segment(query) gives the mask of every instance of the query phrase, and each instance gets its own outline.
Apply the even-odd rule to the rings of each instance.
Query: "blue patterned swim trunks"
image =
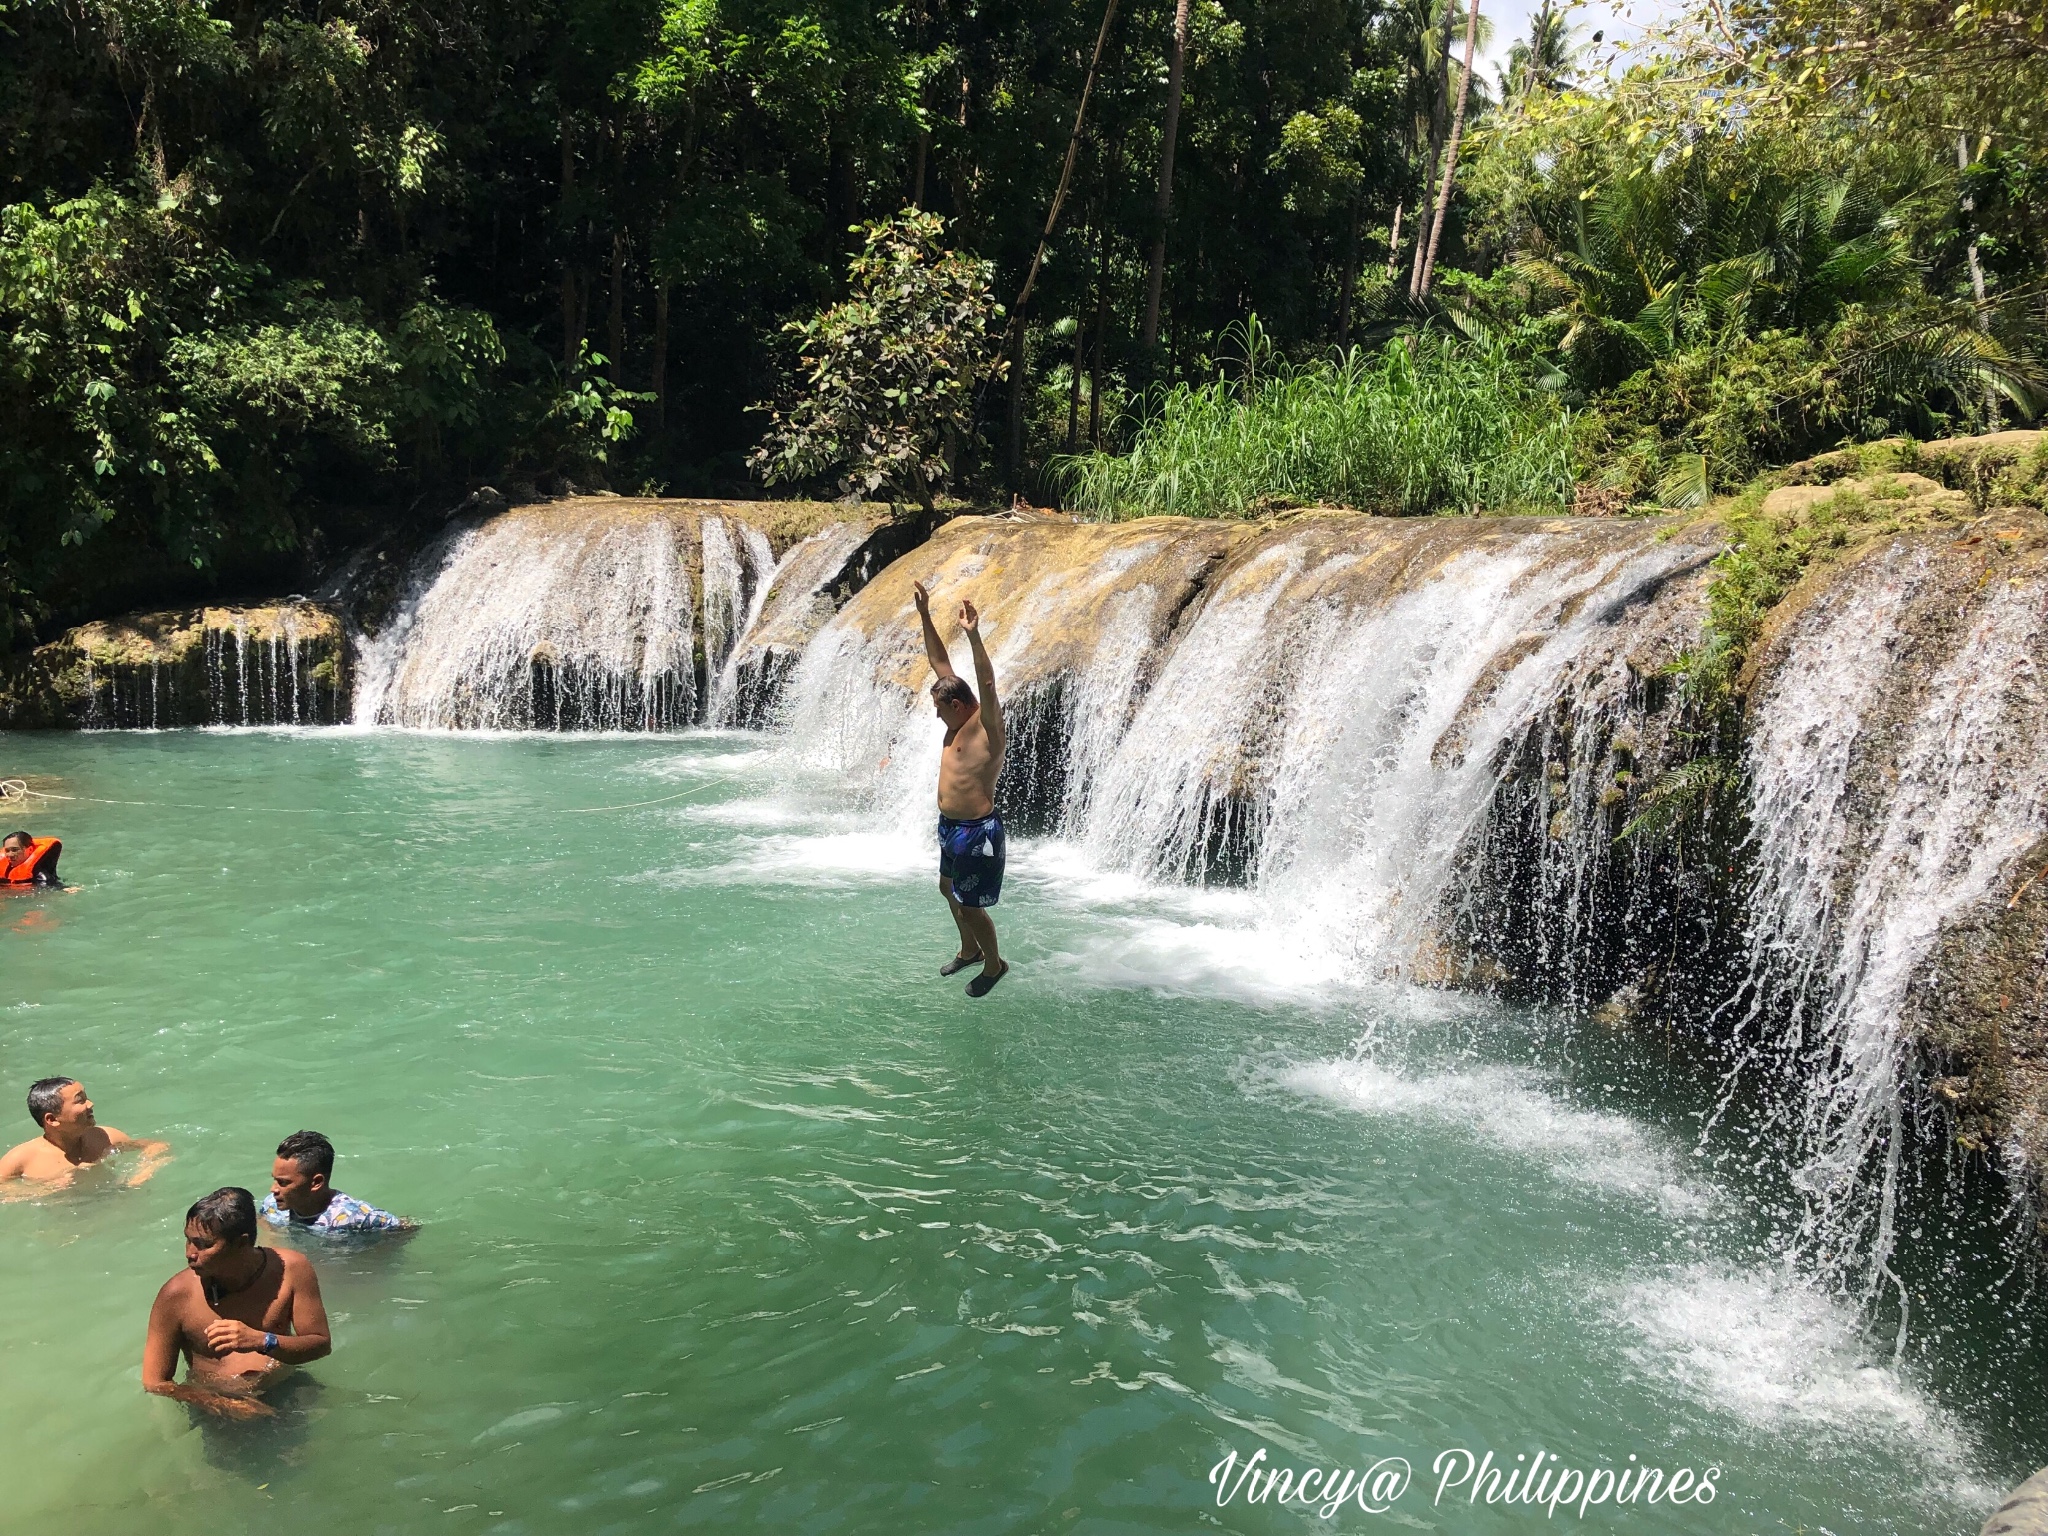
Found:
[[[940,875],[951,881],[954,898],[965,907],[988,908],[998,904],[1006,860],[1006,837],[999,814],[971,821],[939,816]]]

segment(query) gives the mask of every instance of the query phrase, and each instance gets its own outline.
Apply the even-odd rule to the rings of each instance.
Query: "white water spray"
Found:
[[[1796,1181],[1807,1203],[1802,1245],[1840,1281],[1872,1297],[1890,1282],[1908,1080],[1915,1067],[1904,1016],[1945,927],[1996,895],[2020,854],[2048,831],[2048,701],[2036,660],[2048,635],[2043,589],[2037,581],[2003,581],[1961,612],[1926,553],[1903,545],[1864,563],[1799,616],[1755,712],[1749,746],[1757,877],[1748,933],[1758,1004],[1774,1011],[1804,1084]],[[1934,666],[1913,637],[1954,616],[1945,659]]]

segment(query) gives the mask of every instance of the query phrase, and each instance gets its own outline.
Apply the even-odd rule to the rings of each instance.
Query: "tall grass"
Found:
[[[1571,500],[1575,479],[1568,413],[1498,346],[1423,334],[1370,353],[1357,349],[1330,360],[1295,365],[1272,358],[1254,322],[1245,335],[1245,365],[1240,378],[1181,385],[1154,397],[1143,417],[1128,424],[1130,451],[1066,457],[1052,465],[1071,510],[1107,521],[1161,514],[1243,518],[1285,504],[1332,504],[1397,515],[1476,510],[1561,511]]]

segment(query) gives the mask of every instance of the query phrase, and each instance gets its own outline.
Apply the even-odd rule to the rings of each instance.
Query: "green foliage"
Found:
[[[770,431],[749,462],[765,483],[802,482],[839,468],[841,489],[863,497],[887,487],[930,510],[953,471],[972,419],[974,391],[984,379],[1001,375],[990,327],[1003,313],[993,297],[989,264],[941,247],[945,222],[936,215],[911,212],[870,224],[849,269],[851,297],[814,317],[785,327],[801,348],[801,386],[784,407],[770,407]]]
[[[235,8],[210,0],[24,0],[8,7],[0,74],[0,141],[9,209],[0,301],[0,644],[183,584],[299,580],[280,551],[336,547],[448,505],[487,479],[515,495],[610,480],[716,495],[743,489],[761,421],[747,406],[780,388],[785,324],[835,312],[857,226],[905,209],[942,212],[950,245],[1004,298],[1019,292],[1061,177],[1101,7],[986,0],[965,7],[827,0],[540,0],[494,8],[341,0]],[[848,484],[909,494],[1050,494],[1053,457],[1087,439],[1134,444],[1142,462],[1062,469],[1100,507],[1229,510],[1327,496],[1391,508],[1561,504],[1572,457],[1615,498],[1680,506],[1845,438],[1946,433],[2033,414],[2048,239],[2038,22],[2026,8],[1860,0],[1738,0],[1681,18],[1671,61],[1595,79],[1559,4],[1540,5],[1490,107],[1477,81],[1431,304],[1408,305],[1405,279],[1456,98],[1459,0],[1258,5],[1194,0],[1166,223],[1157,202],[1173,4],[1119,8],[1027,313],[1010,317],[1008,387],[974,387],[965,421],[951,381],[904,407],[854,381],[884,364],[868,294],[814,336],[865,357],[820,379],[841,398],[767,453],[784,479],[837,453]],[[1356,358],[1215,376],[1251,314],[1288,358]],[[1153,247],[1165,235],[1159,344],[1139,345]]]
[[[1490,205],[1496,238],[1512,244],[1511,283],[1495,306],[1541,318],[1582,415],[1580,453],[1606,483],[1639,498],[1683,507],[1843,439],[1870,439],[1901,430],[1935,434],[1984,422],[1995,404],[2025,416],[2037,409],[2039,376],[2022,335],[1999,335],[1968,304],[1929,292],[1912,237],[1926,228],[1922,189],[1939,168],[1895,146],[1865,144],[1853,121],[1804,119],[1704,98],[1664,69],[1635,73],[1606,95],[1541,97],[1489,138],[1473,180]]]
[[[1738,802],[1742,783],[1740,765],[1729,755],[1713,754],[1699,756],[1664,772],[1638,798],[1635,809],[1616,838],[1617,842],[1634,841],[1680,849],[1690,837],[1713,826],[1715,812]]]
[[[1236,378],[1173,386],[1132,429],[1128,454],[1097,453],[1058,462],[1069,505],[1091,516],[1115,519],[1159,514],[1246,517],[1280,505],[1333,504],[1391,513],[1487,510],[1561,510],[1570,500],[1574,480],[1569,415],[1497,344],[1454,341],[1429,333],[1370,352],[1356,348],[1331,361],[1292,365],[1275,359],[1255,320],[1246,328],[1243,366]]]
[[[46,209],[22,202],[0,209],[0,414],[10,424],[0,455],[0,646],[110,557],[89,553],[109,539],[124,552],[153,548],[192,568],[207,569],[224,548],[290,550],[303,536],[300,500],[314,478],[369,487],[397,468],[400,434],[429,437],[477,421],[477,396],[502,352],[487,318],[421,301],[389,335],[368,321],[357,303],[329,301],[311,284],[258,296],[261,275],[221,251],[202,218],[171,197],[153,207],[104,187]]]

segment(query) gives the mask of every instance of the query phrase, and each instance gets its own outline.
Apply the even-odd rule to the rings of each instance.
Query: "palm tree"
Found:
[[[1445,146],[1450,133],[1456,94],[1453,88],[1452,62],[1457,50],[1456,29],[1465,9],[1464,0],[1396,0],[1387,14],[1395,48],[1402,60],[1409,106],[1408,145],[1411,161],[1417,166],[1422,187],[1415,209],[1416,246],[1412,265],[1410,290],[1419,290]],[[1492,32],[1490,19],[1480,17],[1476,37],[1481,49],[1489,43]],[[1484,96],[1477,81],[1472,85],[1484,106]]]
[[[1515,102],[1537,91],[1552,91],[1571,83],[1585,48],[1573,40],[1574,29],[1553,0],[1545,0],[1531,17],[1529,36],[1512,43],[1501,76],[1502,99]]]
[[[1898,219],[1863,182],[1828,170],[1793,174],[1751,169],[1730,184],[1694,158],[1616,178],[1590,199],[1570,199],[1567,228],[1537,229],[1515,266],[1562,331],[1556,345],[1581,390],[1595,391],[1685,355],[1725,361],[1772,337],[1798,333],[1816,338],[1819,366],[1844,396],[1841,419],[1922,414],[1943,395],[1970,410],[1988,389],[2031,415],[2037,379],[2031,360],[2007,354],[1994,338],[1949,310],[1915,303],[1921,283]],[[1699,496],[1705,495],[1706,465],[1691,465]]]

